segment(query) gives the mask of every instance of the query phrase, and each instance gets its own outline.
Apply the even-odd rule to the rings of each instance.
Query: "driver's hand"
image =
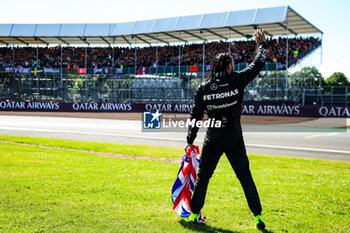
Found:
[[[193,144],[186,144],[188,145],[184,148],[185,152],[187,152],[187,149],[191,147]]]
[[[266,42],[265,33],[264,35],[264,30],[262,29],[257,29],[254,33],[256,43],[259,44],[263,42]]]

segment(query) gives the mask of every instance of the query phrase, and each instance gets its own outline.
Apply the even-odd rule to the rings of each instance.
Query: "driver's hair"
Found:
[[[207,79],[205,80],[210,81],[218,77],[223,76],[225,75],[228,63],[229,64],[231,64],[232,60],[231,60],[232,58],[229,53],[218,53],[211,62],[210,67],[210,73],[207,78]]]

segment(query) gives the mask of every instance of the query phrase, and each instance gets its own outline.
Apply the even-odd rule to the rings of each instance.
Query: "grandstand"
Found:
[[[206,50],[203,57],[202,50],[203,45],[199,44],[185,44],[181,46],[181,53],[178,55],[178,46],[161,46],[157,48],[153,46],[137,48],[137,59],[134,61],[134,48],[124,47],[88,47],[86,56],[87,58],[87,68],[105,68],[109,67],[126,68],[123,73],[130,74],[134,74],[129,68],[134,67],[136,61],[136,67],[146,67],[149,74],[155,72],[151,67],[178,66],[198,66],[202,64],[209,65],[213,56],[218,53],[223,52],[231,52],[238,70],[239,69],[252,61],[256,51],[256,46],[254,40],[243,41],[227,42],[223,41],[205,42],[204,47]],[[5,47],[0,49],[1,58],[0,63],[2,67],[32,68],[36,66],[35,62],[38,61],[38,66],[48,68],[61,68],[60,46],[55,47],[50,47],[38,48],[38,60],[36,57],[36,48],[32,47],[27,47],[17,48],[14,58],[12,58],[13,52],[11,48]],[[284,70],[286,58],[286,38],[279,38],[267,40],[268,45],[267,64],[266,69],[271,70]],[[309,53],[320,46],[320,42],[318,38],[299,38],[289,39],[289,50],[288,61],[289,67],[301,59],[303,54]],[[85,68],[85,47],[67,47],[62,52],[62,65],[64,69],[72,67],[75,68]],[[165,73],[165,69],[160,69],[158,73]],[[93,73],[94,69],[87,72]],[[159,54],[157,58],[155,54]]]
[[[287,70],[322,46],[322,32],[289,6],[277,7],[168,18],[112,24],[0,24],[0,95],[0,100],[21,101],[91,102],[127,102],[188,103],[192,98],[195,88],[208,72],[211,59],[217,52],[231,52],[235,60],[235,71],[243,70],[252,60],[256,50],[252,37],[254,29],[260,27],[265,29],[269,46],[268,61],[262,74],[265,78],[259,77],[247,87],[245,100],[255,102],[271,101],[275,103],[302,104],[316,103],[305,98],[306,90],[317,90],[314,80],[297,80],[289,75]],[[326,104],[317,96],[318,104]],[[280,74],[276,71],[287,71],[286,74]]]

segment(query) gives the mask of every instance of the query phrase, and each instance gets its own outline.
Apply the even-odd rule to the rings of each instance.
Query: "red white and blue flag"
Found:
[[[198,146],[193,146],[188,148],[185,154],[181,158],[181,163],[177,178],[173,186],[172,191],[173,210],[179,215],[184,218],[188,217],[191,213],[191,204],[190,206],[192,194],[197,177],[197,172],[200,160],[200,152]]]

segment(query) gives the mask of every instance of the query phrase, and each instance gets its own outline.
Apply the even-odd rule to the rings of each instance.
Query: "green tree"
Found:
[[[346,76],[341,72],[334,72],[331,76],[326,79],[326,84],[329,86],[346,86],[350,85],[350,83]]]
[[[297,71],[292,75],[298,78],[313,78],[313,81],[314,79],[316,85],[319,86],[319,85],[321,81],[321,86],[325,86],[326,84],[325,80],[321,73],[320,73],[316,67],[305,67],[300,70],[302,71]]]

